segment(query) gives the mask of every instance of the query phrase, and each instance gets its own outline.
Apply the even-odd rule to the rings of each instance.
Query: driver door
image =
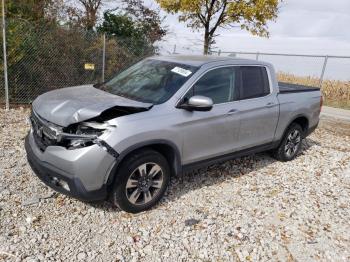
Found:
[[[222,155],[234,151],[234,146],[239,134],[239,114],[236,114],[237,101],[236,78],[236,71],[235,67],[230,66],[212,69],[207,72],[196,82],[185,96],[184,101],[195,95],[200,95],[210,97],[214,103],[213,108],[209,111],[193,111],[181,110],[182,117],[183,145],[182,151],[183,159],[183,164],[188,164]]]

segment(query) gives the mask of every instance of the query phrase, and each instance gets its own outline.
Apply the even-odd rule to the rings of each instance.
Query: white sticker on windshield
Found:
[[[189,76],[192,72],[188,70],[178,67],[174,67],[171,71],[175,73],[179,74],[185,77]]]

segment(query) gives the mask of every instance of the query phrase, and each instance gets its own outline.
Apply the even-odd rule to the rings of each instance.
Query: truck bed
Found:
[[[279,92],[282,93],[290,93],[305,92],[318,91],[321,89],[317,87],[316,87],[301,85],[297,84],[293,84],[284,82],[278,82],[279,88]]]

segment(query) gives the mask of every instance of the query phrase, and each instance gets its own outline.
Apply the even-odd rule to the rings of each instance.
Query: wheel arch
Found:
[[[173,142],[166,140],[158,139],[154,139],[156,140],[151,140],[135,144],[126,149],[119,153],[119,156],[108,177],[107,181],[107,185],[111,185],[115,181],[116,177],[117,170],[121,163],[131,154],[137,151],[144,149],[152,149],[158,152],[164,156],[168,162],[171,170],[171,175],[178,175],[182,173],[181,157],[180,152],[177,146]]]
[[[295,117],[294,118],[290,123],[287,128],[293,123],[296,123],[300,125],[302,129],[304,134],[306,134],[308,129],[309,129],[309,120],[307,116],[302,114],[299,115]]]
[[[307,116],[303,114],[299,114],[295,116],[294,116],[291,121],[287,124],[285,129],[283,133],[282,140],[285,135],[289,127],[294,123],[296,123],[300,125],[302,129],[303,133],[303,137],[305,137],[305,133],[306,135],[309,128],[309,120]]]

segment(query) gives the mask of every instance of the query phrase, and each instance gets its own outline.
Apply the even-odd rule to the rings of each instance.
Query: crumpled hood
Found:
[[[79,122],[96,117],[106,110],[116,106],[123,107],[141,108],[148,109],[152,107],[152,104],[139,102],[122,97],[111,94],[95,88],[91,85],[84,85],[82,86],[70,87],[51,91],[37,97],[32,104],[34,110],[39,116],[48,121],[61,126],[65,127],[71,124]]]

